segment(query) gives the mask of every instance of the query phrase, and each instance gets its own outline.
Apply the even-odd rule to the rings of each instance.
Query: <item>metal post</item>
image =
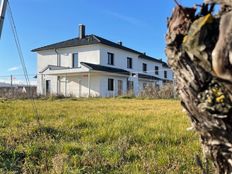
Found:
[[[116,93],[116,79],[114,79],[113,88],[113,96],[115,99]]]
[[[14,97],[13,84],[13,76],[11,74],[10,79],[11,93],[12,97]]]
[[[11,82],[11,87],[13,87],[13,76],[12,75],[10,76]]]
[[[65,74],[65,97],[67,97],[67,74]]]
[[[89,87],[88,97],[90,97],[91,93],[91,72],[89,70],[88,77],[88,89]]]

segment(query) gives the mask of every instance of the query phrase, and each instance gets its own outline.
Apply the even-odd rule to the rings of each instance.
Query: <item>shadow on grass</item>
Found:
[[[6,149],[4,150],[0,150],[0,169],[7,172],[7,173],[10,172],[17,174],[22,173],[22,168],[26,155],[26,154],[22,152],[18,152],[14,150],[10,149]]]

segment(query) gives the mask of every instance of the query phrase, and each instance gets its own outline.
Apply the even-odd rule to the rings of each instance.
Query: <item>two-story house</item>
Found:
[[[95,35],[85,35],[85,25],[79,25],[79,37],[65,41],[53,44],[32,50],[32,51],[37,53],[37,93],[43,95],[53,94],[58,95],[82,97],[95,96],[99,96],[103,97],[123,95],[127,94],[128,91],[133,92],[136,96],[146,85],[151,84],[160,86],[167,81],[171,81],[173,77],[172,72],[168,67],[166,63],[161,60],[150,57],[143,53],[127,47],[122,44],[122,42],[116,43]]]

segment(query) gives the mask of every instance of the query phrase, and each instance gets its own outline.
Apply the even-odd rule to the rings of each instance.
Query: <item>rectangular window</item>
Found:
[[[108,79],[108,91],[114,91],[114,79]]]
[[[127,68],[132,69],[132,58],[129,58],[128,56],[127,61]]]
[[[159,75],[159,66],[155,66],[155,75]]]
[[[109,53],[108,51],[108,64],[110,65],[114,65],[114,54],[113,53]]]
[[[78,68],[79,66],[78,53],[73,53],[72,58],[72,68]]]
[[[143,72],[147,72],[147,64],[143,63]]]
[[[164,78],[167,78],[167,71],[164,71]]]

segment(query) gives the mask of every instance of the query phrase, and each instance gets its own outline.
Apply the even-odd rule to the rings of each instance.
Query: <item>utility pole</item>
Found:
[[[10,78],[10,83],[11,93],[12,97],[14,97],[14,93],[13,84],[13,75],[11,75]]]
[[[10,82],[11,85],[11,89],[13,86],[13,76],[11,74],[10,78],[11,84]]]
[[[8,0],[1,0],[0,13],[0,39],[1,37],[3,26],[4,20],[7,7]]]

